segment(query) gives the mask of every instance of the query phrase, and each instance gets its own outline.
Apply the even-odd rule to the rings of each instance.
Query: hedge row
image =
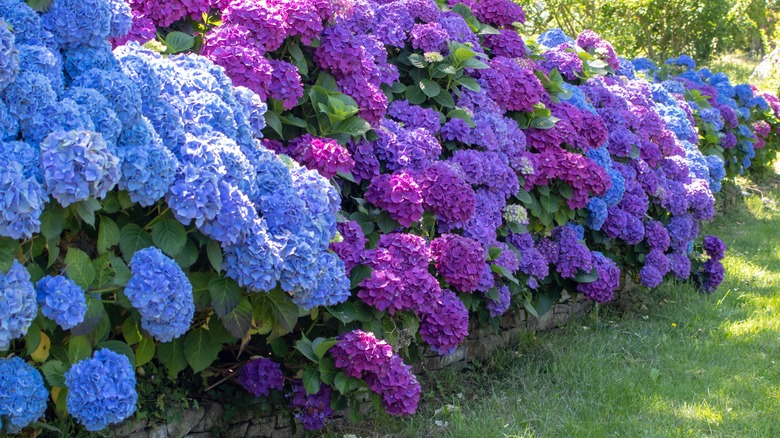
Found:
[[[320,428],[336,408],[355,407],[366,393],[390,415],[413,415],[422,389],[408,364],[430,350],[450,355],[467,336],[470,322],[499,329],[498,320],[512,305],[543,315],[565,290],[607,303],[625,274],[651,289],[667,278],[690,279],[711,293],[723,279],[724,244],[715,236],[700,237],[699,224],[714,217],[715,196],[724,178],[770,164],[778,146],[780,101],[745,84],[732,86],[725,75],[700,69],[685,54],[658,66],[646,59],[624,60],[593,31],[573,39],[559,30],[546,31],[534,42],[522,40],[523,9],[507,0],[466,0],[438,5],[431,0],[362,1],[300,0],[167,1],[123,0],[5,0],[0,7],[0,293],[0,409],[3,429],[14,434],[27,427],[52,427],[70,416],[92,432],[121,422],[153,403],[137,395],[148,370],[165,368],[170,387],[180,382],[193,396],[224,383],[243,392],[217,389],[238,404],[263,409],[290,409],[308,430]]]

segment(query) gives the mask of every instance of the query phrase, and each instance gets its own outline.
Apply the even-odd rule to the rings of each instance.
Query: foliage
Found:
[[[142,382],[164,371],[167,382],[180,381],[191,397],[222,397],[254,410],[287,410],[308,429],[320,428],[335,410],[349,409],[356,420],[365,396],[391,415],[412,415],[423,389],[408,365],[431,350],[443,355],[453,353],[476,324],[499,330],[500,315],[515,305],[541,316],[568,290],[602,303],[611,300],[622,272],[653,288],[668,276],[694,280],[704,292],[712,292],[723,279],[722,250],[715,237],[699,244],[699,224],[714,217],[714,195],[726,174],[716,144],[725,134],[718,124],[725,113],[704,112],[718,97],[704,92],[708,79],[682,54],[663,69],[636,79],[634,65],[618,58],[611,44],[589,30],[573,39],[557,31],[528,44],[515,31],[525,19],[523,9],[505,0],[439,5],[430,1],[364,2],[343,10],[328,1],[177,3],[177,7],[145,0],[92,0],[56,0],[49,5],[15,0],[0,5],[0,88],[2,92],[0,178],[4,193],[0,229],[0,348],[44,376],[56,414],[70,431],[71,417],[91,431],[124,421],[141,405],[140,417],[166,416],[148,412],[170,398],[152,395],[159,387]],[[776,147],[777,111],[745,85],[732,87],[742,124],[735,127],[741,151],[731,173],[750,168],[750,158],[767,161]],[[748,157],[758,133],[765,141],[767,156]],[[251,380],[273,376],[267,387]],[[169,394],[174,403],[181,403],[182,393]]]

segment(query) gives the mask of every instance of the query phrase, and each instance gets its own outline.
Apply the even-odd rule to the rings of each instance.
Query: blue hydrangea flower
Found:
[[[574,44],[575,41],[572,38],[565,34],[565,32],[559,28],[554,28],[546,31],[539,35],[537,39],[537,43],[550,48],[553,48],[566,43]]]
[[[235,245],[245,241],[252,228],[253,224],[259,219],[255,206],[245,194],[234,186],[223,181],[219,183],[220,196],[222,205],[220,211],[213,220],[205,222],[200,230],[209,237],[225,245]]]
[[[40,217],[48,198],[35,172],[27,171],[28,166],[33,169],[37,168],[37,162],[31,163],[19,160],[25,160],[25,155],[14,155],[15,143],[0,143],[0,191],[3,195],[0,199],[0,235],[16,239],[29,238],[40,229]]]
[[[212,148],[210,144],[194,136],[187,134],[187,142],[182,148],[181,165],[174,181],[166,197],[166,201],[177,219],[184,224],[188,224],[194,220],[197,227],[202,227],[205,222],[214,219],[221,209],[221,204],[219,190],[219,182],[225,174],[225,170],[218,153]]]
[[[162,342],[169,342],[186,333],[190,326],[194,313],[194,302],[191,284],[182,270],[174,260],[164,254],[157,247],[150,247],[138,251],[133,256],[129,265],[132,275],[125,288],[125,293],[132,304],[141,314],[141,324],[144,330],[148,331],[154,338]]]
[[[23,337],[26,333],[37,314],[36,294],[27,269],[15,259],[7,274],[0,273],[0,351],[7,351],[12,340]]]
[[[740,84],[733,87],[738,98],[742,103],[746,103],[754,97],[754,93],[752,89],[749,84]]]
[[[317,271],[315,274],[315,282],[313,286],[309,288],[296,289],[293,293],[292,298],[293,302],[305,309],[310,309],[319,306],[330,306],[338,304],[347,300],[350,296],[350,281],[346,274],[345,266],[342,260],[338,256],[333,253],[325,251],[320,253],[315,260],[311,260],[310,263],[317,266]]]
[[[668,59],[664,62],[668,65],[676,65],[686,67],[689,69],[693,69],[697,66],[695,62],[690,56],[684,54],[677,57]]]
[[[117,141],[122,130],[122,125],[106,98],[96,90],[90,88],[76,87],[69,87],[65,92],[64,97],[73,101],[79,105],[80,110],[91,118],[95,131],[102,134],[104,140],[109,144],[113,144]]]
[[[111,45],[105,41],[94,46],[78,46],[63,52],[64,61],[63,64],[65,73],[69,82],[77,78],[86,72],[94,68],[101,70],[114,71],[119,70],[119,64],[113,54]]]
[[[38,113],[40,109],[55,104],[57,97],[48,79],[44,76],[37,73],[25,71],[21,71],[17,76],[14,82],[10,83],[5,90],[5,101],[8,107],[8,112],[23,124],[27,123]]]
[[[130,31],[132,27],[132,20],[133,18],[132,11],[128,3],[124,0],[108,0],[108,3],[111,13],[110,29],[108,37],[113,38],[118,38],[127,35]]]
[[[21,124],[22,133],[26,141],[32,144],[38,144],[51,133],[55,131],[94,131],[95,127],[88,113],[82,110],[77,103],[67,98],[54,103],[41,107],[37,113],[29,120]]]
[[[99,431],[112,424],[120,423],[131,416],[135,412],[138,395],[135,388],[136,384],[135,372],[129,360],[125,355],[104,348],[95,352],[92,358],[81,361],[73,365],[65,375],[65,382],[68,392],[66,400],[68,413],[71,415],[89,431]]]
[[[15,47],[15,39],[14,34],[10,31],[7,22],[0,20],[0,92],[2,92],[15,78],[19,70],[19,58],[18,53]]]
[[[40,372],[17,356],[5,359],[0,359],[0,418],[7,419],[6,428],[11,433],[17,433],[44,415],[47,405],[48,394]]]
[[[56,42],[64,49],[68,49],[84,45],[96,45],[106,40],[110,32],[112,16],[111,8],[106,0],[57,0],[52,3],[45,13],[41,15],[41,24],[43,29],[52,33]]]
[[[22,164],[24,178],[33,178],[41,184],[43,184],[43,173],[40,167],[40,150],[23,141],[11,141],[13,142],[0,143],[0,156],[2,159],[16,161]]]
[[[254,223],[251,231],[245,242],[240,244],[223,246],[224,254],[223,266],[228,277],[234,279],[239,285],[248,289],[253,292],[266,292],[272,290],[280,280],[282,260],[281,256],[282,244],[273,240],[268,232],[266,223],[262,220]]]
[[[141,110],[142,100],[142,95],[137,85],[133,82],[124,74],[118,71],[108,71],[93,68],[80,76],[73,81],[72,86],[78,86],[88,88],[93,88],[100,92],[109,102],[122,124],[126,126],[134,122]]]
[[[237,142],[243,146],[250,146],[253,139],[257,139],[262,138],[262,129],[266,127],[264,115],[267,110],[267,106],[256,93],[245,87],[241,86],[234,88],[234,94],[237,106],[234,110],[235,117],[238,128],[238,135]]]
[[[15,139],[18,135],[20,127],[17,119],[10,114],[7,106],[3,100],[0,100],[0,141],[6,141]]]
[[[623,57],[618,57],[619,65],[619,69],[615,72],[619,75],[625,76],[629,79],[635,79],[636,71],[635,67],[633,63],[627,59]]]
[[[65,276],[59,275],[45,277],[39,281],[36,287],[38,303],[44,316],[54,321],[64,329],[68,330],[83,322],[87,309],[84,291],[74,282]]]
[[[178,167],[178,162],[172,153],[164,146],[146,117],[139,117],[137,121],[122,133],[116,151],[121,160],[121,169],[122,177],[119,182],[120,189],[127,190],[132,201],[144,206],[153,205],[167,193],[174,181]]]
[[[646,71],[655,72],[658,68],[656,64],[652,61],[644,57],[639,57],[641,58],[636,58],[631,61],[636,71]]]
[[[41,152],[41,163],[48,193],[52,196],[64,207],[76,202],[92,198],[102,199],[116,184],[119,179],[119,159],[109,151],[105,142],[99,134],[87,131],[56,131],[46,137],[40,146]]]
[[[23,0],[3,0],[0,4],[0,16],[4,18],[12,27],[15,36],[16,44],[44,45],[53,50],[57,50],[56,42],[54,43],[52,33],[42,30],[40,15],[29,7],[27,3]]]
[[[709,171],[709,178],[710,186],[713,192],[716,193],[720,191],[722,186],[722,180],[726,177],[725,164],[722,158],[712,155],[705,157]]]
[[[211,130],[224,134],[231,138],[235,138],[237,134],[237,127],[232,109],[215,93],[207,92],[192,92],[185,97],[184,102],[184,106],[185,110],[182,116],[185,121],[185,127],[187,131],[196,135],[200,135]]]
[[[21,44],[16,46],[19,54],[19,69],[41,74],[47,78],[56,94],[60,95],[64,89],[63,62],[62,57],[59,52],[54,52],[43,46],[34,46]]]
[[[608,215],[608,208],[606,202],[601,198],[591,198],[588,204],[588,227],[591,229],[596,231],[600,230]]]
[[[700,110],[698,114],[702,119],[705,123],[711,123],[714,127],[716,131],[720,131],[724,128],[725,124],[720,112],[717,108],[706,108]]]
[[[292,187],[292,177],[289,169],[279,158],[276,154],[261,145],[259,141],[255,141],[252,149],[246,150],[245,154],[256,170],[257,176],[257,194],[253,201],[259,206],[263,198],[269,197],[278,191],[288,189]]]
[[[257,171],[238,145],[231,139],[220,133],[211,131],[206,135],[201,137],[201,140],[207,143],[209,148],[217,153],[221,162],[224,167],[225,172],[222,180],[234,186],[251,198],[255,197],[257,193]]]

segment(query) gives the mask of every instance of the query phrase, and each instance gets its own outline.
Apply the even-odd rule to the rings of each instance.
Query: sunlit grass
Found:
[[[424,397],[419,414],[409,419],[378,417],[349,429],[330,432],[331,437],[350,433],[361,436],[434,437],[694,437],[706,436],[780,437],[780,245],[780,200],[777,194],[762,188],[724,214],[704,231],[721,236],[730,248],[724,261],[728,278],[714,295],[702,295],[686,283],[668,282],[657,290],[644,292],[644,304],[625,317],[603,307],[583,321],[572,323],[557,331],[528,336],[516,348],[499,351],[488,361],[462,373],[450,371],[424,376]]]

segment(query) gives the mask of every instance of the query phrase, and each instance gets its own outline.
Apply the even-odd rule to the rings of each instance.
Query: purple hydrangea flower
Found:
[[[272,389],[278,390],[282,390],[284,381],[284,377],[279,363],[267,358],[257,358],[246,363],[241,369],[239,375],[238,380],[243,388],[257,397],[267,397]]]

